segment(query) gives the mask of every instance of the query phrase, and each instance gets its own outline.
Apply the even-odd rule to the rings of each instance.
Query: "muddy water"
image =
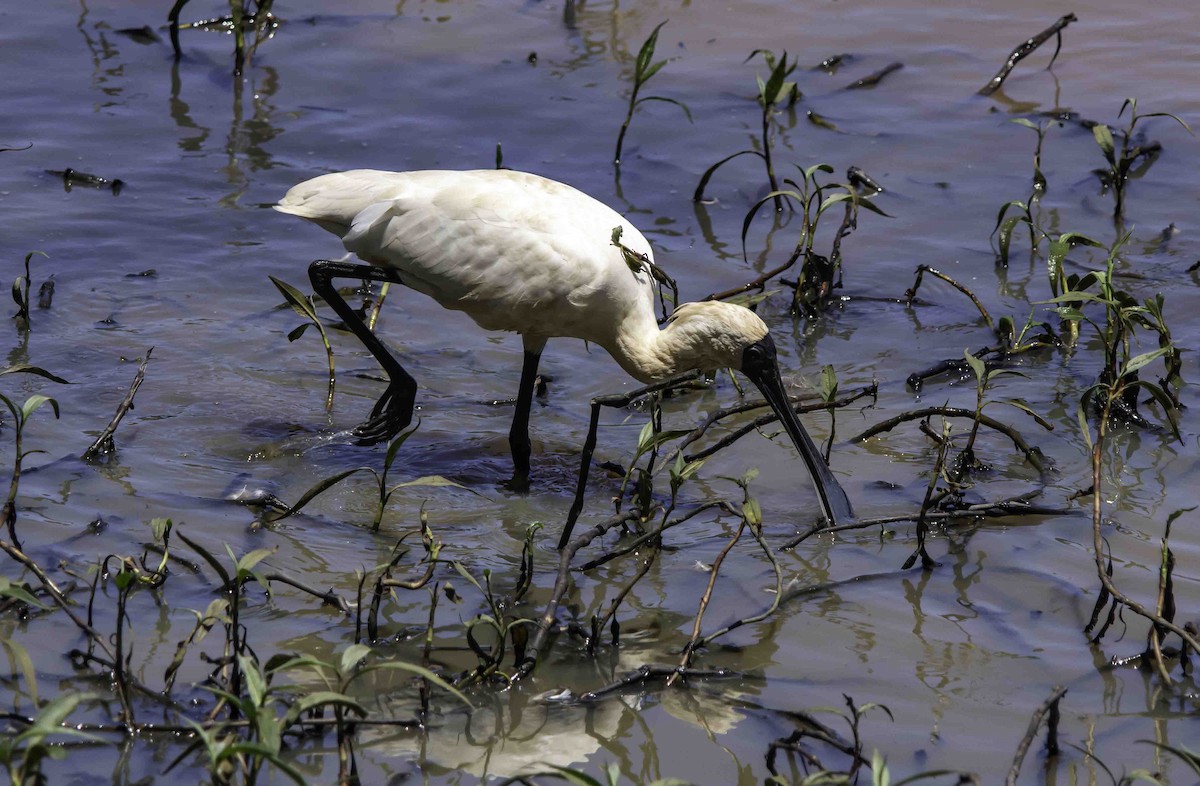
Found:
[[[876,405],[840,411],[832,464],[863,517],[917,509],[936,450],[911,424],[863,444],[843,442],[863,427],[921,405],[974,405],[972,385],[932,382],[919,397],[903,384],[910,372],[994,340],[971,303],[944,284],[927,282],[915,307],[895,304],[924,262],[968,285],[992,314],[1022,321],[1049,296],[1043,263],[1020,253],[1001,271],[988,240],[1001,204],[1029,196],[1035,135],[1006,120],[1058,108],[1112,124],[1125,97],[1198,123],[1196,11],[1188,0],[1149,4],[1026,2],[933,5],[909,1],[819,3],[370,3],[278,2],[282,24],[238,82],[230,78],[231,36],[185,31],[183,61],[174,65],[164,31],[147,43],[117,31],[163,21],[163,2],[12,4],[0,13],[7,90],[0,146],[32,148],[0,153],[0,260],[13,279],[31,249],[34,285],[54,276],[53,307],[34,311],[30,331],[8,330],[8,363],[33,363],[69,378],[67,388],[22,375],[2,378],[6,396],[55,395],[62,418],[39,412],[25,436],[31,470],[21,482],[18,529],[40,564],[81,572],[107,554],[138,554],[151,539],[147,521],[165,516],[211,550],[273,548],[264,565],[350,596],[359,571],[379,564],[424,509],[449,558],[511,587],[526,527],[540,520],[531,617],[552,587],[555,537],[568,505],[590,397],[632,387],[602,350],[552,341],[543,362],[552,390],[534,409],[535,478],[529,495],[506,492],[508,408],[489,403],[515,394],[521,346],[404,292],[389,297],[380,329],[421,383],[421,428],[399,453],[394,479],[441,475],[467,488],[410,486],[393,497],[379,535],[366,531],[376,503],[367,481],[339,485],[298,516],[268,527],[225,497],[245,487],[293,501],[317,480],[357,466],[381,467],[382,449],[354,447],[335,435],[359,422],[382,389],[371,357],[337,332],[337,404],[326,418],[324,356],[312,332],[289,344],[298,317],[280,306],[268,274],[304,287],[307,261],[340,253],[333,237],[265,208],[298,180],[336,169],[490,168],[499,142],[505,164],[568,182],[616,207],[644,230],[689,300],[747,281],[791,249],[799,222],[755,221],[746,263],[739,252],[742,218],[766,185],[749,156],[721,168],[702,207],[689,199],[704,169],[756,141],[755,48],[797,55],[802,103],[776,117],[775,155],[783,172],[818,163],[862,167],[887,189],[877,202],[890,218],[864,214],[845,244],[845,302],[817,321],[797,324],[778,295],[759,309],[777,334],[788,381],[814,388],[822,365],[833,364],[844,391],[879,382]],[[821,587],[705,650],[697,665],[741,674],[683,691],[633,693],[589,707],[548,707],[531,700],[545,689],[592,690],[637,665],[677,660],[713,563],[736,523],[707,513],[675,531],[666,553],[622,606],[623,648],[593,660],[564,637],[532,679],[508,693],[478,693],[472,715],[447,702],[428,736],[391,729],[364,734],[359,766],[369,783],[415,773],[430,783],[467,783],[559,763],[594,772],[614,761],[634,783],[668,775],[703,783],[761,783],[769,743],[796,729],[786,712],[843,705],[843,694],[891,708],[866,716],[861,733],[899,775],[937,768],[971,769],[993,783],[1006,771],[1031,713],[1057,683],[1068,686],[1061,732],[1114,769],[1158,769],[1170,783],[1190,783],[1184,768],[1134,739],[1198,745],[1191,682],[1166,692],[1146,673],[1105,663],[1138,652],[1145,628],[1136,620],[1094,649],[1080,631],[1097,596],[1086,503],[1067,498],[1091,481],[1073,408],[1099,367],[1096,344],[1034,355],[995,385],[994,398],[1023,398],[1055,423],[1047,433],[1012,408],[993,408],[1046,454],[1053,468],[1044,481],[998,436],[981,445],[991,468],[971,494],[993,500],[1046,486],[1043,500],[1072,514],[968,523],[936,532],[929,548],[941,565],[929,574],[899,568],[916,544],[909,524],[816,539],[778,557],[786,581]],[[1124,285],[1141,299],[1162,291],[1178,344],[1195,347],[1199,143],[1169,119],[1144,125],[1164,153],[1130,189]],[[1166,516],[1192,504],[1196,471],[1195,393],[1184,388],[1183,443],[1152,430],[1118,434],[1106,480],[1107,531],[1121,586],[1151,605]],[[775,546],[811,522],[815,500],[790,446],[753,434],[710,461],[684,491],[684,503],[741,496],[728,477],[761,470],[751,485]],[[1112,241],[1111,203],[1089,172],[1104,163],[1088,131],[1072,124],[1048,132],[1041,162],[1050,186],[1040,208],[1045,227]],[[335,653],[353,639],[353,622],[282,586],[270,600],[254,595],[246,612],[256,652]],[[213,575],[178,572],[157,604],[148,592],[135,598],[133,669],[156,687],[177,643],[213,596]],[[705,625],[708,631],[771,604],[772,565],[747,538],[727,558]],[[664,18],[658,54],[673,58],[645,90],[688,104],[694,123],[668,103],[648,103],[632,123],[619,176],[610,161],[638,45]],[[113,772],[119,782],[159,774],[181,748],[162,739],[68,756],[58,774]],[[3,619],[0,630],[35,652],[43,697],[79,677],[60,653],[80,644],[71,628]],[[1079,13],[1050,72],[1050,45],[1022,63],[997,96],[975,96],[1013,46],[1071,10]],[[436,624],[442,663],[465,669],[463,623],[483,610],[478,593],[447,567],[462,604],[443,601]],[[107,465],[87,466],[76,457],[110,417],[151,346],[148,374]],[[1196,608],[1200,546],[1188,513],[1173,537],[1181,620]],[[567,615],[603,610],[635,567],[622,560],[579,580]],[[1034,745],[1022,783],[1104,780],[1096,763],[1072,748],[1047,766]],[[645,415],[607,413],[597,458],[627,463]],[[738,397],[728,380],[666,408],[668,425],[681,427]],[[382,715],[409,716],[411,696],[396,679],[359,688]],[[425,624],[429,599],[413,592],[390,610],[389,630]],[[337,763],[319,743],[299,750],[297,762],[317,783],[333,779]],[[68,167],[126,183],[118,195],[45,174]],[[584,524],[604,518],[617,482],[595,479]],[[840,89],[894,61],[904,65],[872,90]],[[114,626],[114,589],[97,604],[97,628]],[[838,52],[851,56],[833,76],[809,68]],[[183,16],[218,15],[224,5],[196,0]],[[209,667],[189,660],[179,682],[200,680]],[[407,641],[386,652],[415,660],[419,645]],[[171,777],[199,778],[198,763],[189,759]],[[827,415],[805,420],[816,435],[828,434]],[[1073,254],[1073,273],[1101,261]],[[110,720],[102,708],[78,719]]]

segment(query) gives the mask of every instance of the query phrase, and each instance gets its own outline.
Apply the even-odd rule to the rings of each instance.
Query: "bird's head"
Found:
[[[775,360],[775,349],[766,325],[761,318],[745,307],[718,301],[684,303],[675,311],[670,320],[671,332],[675,334],[677,341],[686,348],[684,353],[688,358],[690,367],[706,371],[724,368],[744,370],[747,360],[758,363],[759,356],[773,364]]]

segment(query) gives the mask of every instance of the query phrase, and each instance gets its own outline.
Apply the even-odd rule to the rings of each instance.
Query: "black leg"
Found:
[[[525,350],[522,373],[515,411],[509,435],[510,448],[514,465],[514,475],[509,485],[516,486],[526,485],[530,470],[531,441],[529,435],[529,419],[540,357],[540,352],[532,352]]]
[[[416,383],[378,338],[367,327],[360,317],[345,301],[331,283],[333,278],[352,278],[403,283],[397,274],[389,269],[375,266],[318,259],[309,265],[309,276],[315,292],[332,307],[345,324],[359,339],[377,360],[389,378],[389,386],[373,408],[368,419],[353,431],[360,445],[368,445],[389,440],[410,424],[415,403]]]

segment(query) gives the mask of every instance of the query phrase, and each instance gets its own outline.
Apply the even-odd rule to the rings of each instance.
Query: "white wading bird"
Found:
[[[602,346],[628,374],[646,384],[692,370],[738,369],[760,389],[802,456],[815,483],[825,517],[831,525],[853,518],[850,501],[789,405],[778,370],[776,350],[765,323],[747,308],[713,300],[680,305],[660,331],[654,311],[655,286],[648,268],[635,271],[612,240],[615,227],[622,228],[621,244],[651,260],[652,250],[643,235],[615,210],[569,186],[531,174],[508,170],[390,172],[355,170],[319,176],[292,187],[275,209],[310,220],[341,238],[345,248],[370,264],[317,260],[308,268],[312,285],[381,364],[391,382],[366,421],[354,431],[362,445],[389,439],[411,423],[417,384],[330,283],[338,277],[397,282],[427,295],[446,308],[467,313],[484,329],[519,332],[524,343],[524,363],[509,441],[518,482],[528,477],[531,448],[527,425],[540,355],[550,337],[574,337]]]

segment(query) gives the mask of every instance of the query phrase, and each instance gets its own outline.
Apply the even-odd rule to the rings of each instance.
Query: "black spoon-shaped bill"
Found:
[[[848,523],[853,520],[853,511],[847,495],[821,455],[818,448],[796,416],[785,393],[780,374],[773,339],[769,335],[744,349],[741,372],[757,386],[785,428],[807,466],[821,503],[825,519],[830,526]]]

